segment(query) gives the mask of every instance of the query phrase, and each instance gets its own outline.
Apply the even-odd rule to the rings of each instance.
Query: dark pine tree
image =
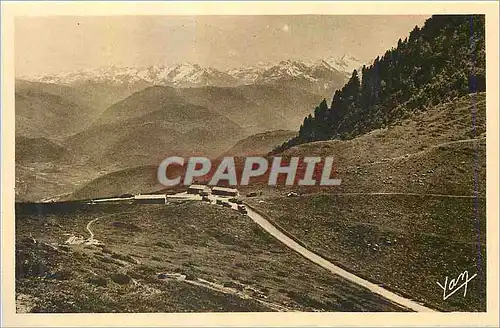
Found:
[[[344,139],[352,138],[378,128],[392,124],[416,111],[421,111],[429,107],[472,92],[482,92],[486,90],[485,61],[485,15],[435,15],[426,21],[421,29],[417,25],[404,40],[399,39],[396,48],[390,49],[381,57],[375,58],[372,64],[361,69],[361,80],[356,70],[342,89],[335,91],[330,108],[324,99],[314,111],[314,115],[306,117],[300,129],[298,136],[286,142],[275,151],[280,151],[299,144],[313,141],[339,138]]]

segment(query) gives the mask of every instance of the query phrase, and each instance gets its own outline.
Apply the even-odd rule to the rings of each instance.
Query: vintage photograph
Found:
[[[486,201],[486,71],[485,16],[481,14],[430,15],[222,15],[32,16],[14,18],[15,101],[15,293],[16,313],[411,312],[487,312]]]

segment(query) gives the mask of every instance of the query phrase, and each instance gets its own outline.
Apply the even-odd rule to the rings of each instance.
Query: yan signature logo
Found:
[[[437,281],[437,283],[443,291],[443,300],[446,300],[456,292],[462,288],[464,288],[463,298],[466,296],[467,292],[468,283],[477,276],[477,273],[470,277],[468,271],[466,270],[459,274],[457,278],[449,280],[448,276],[445,277],[444,285]]]

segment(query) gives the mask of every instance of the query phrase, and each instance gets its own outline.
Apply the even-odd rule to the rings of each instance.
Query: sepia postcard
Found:
[[[72,326],[326,326],[383,327],[387,326],[498,327],[498,2],[108,2],[2,2],[2,325],[6,327]]]

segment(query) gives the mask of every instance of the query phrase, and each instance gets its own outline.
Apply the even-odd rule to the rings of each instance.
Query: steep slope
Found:
[[[177,94],[177,90],[171,87],[153,86],[134,93],[125,99],[114,104],[104,111],[102,115],[101,115],[97,124],[107,124],[125,121],[132,118],[136,118],[171,106],[176,106],[185,105],[186,101]]]
[[[319,96],[303,91],[299,92],[295,89],[270,85],[246,85],[235,87],[217,87],[185,88],[177,89],[169,87],[158,86],[150,87],[135,93],[124,100],[113,105],[102,114],[97,124],[114,123],[141,116],[169,107],[190,104],[206,108],[223,116],[243,127],[248,134],[280,129],[296,129],[304,115],[308,114],[312,105],[318,101]],[[180,117],[170,116],[169,119],[173,121],[191,115],[187,112],[178,111]]]
[[[283,128],[296,128],[297,120],[305,114],[300,110],[311,107],[299,105],[305,103],[311,104],[317,101],[317,96],[303,92],[271,86],[244,86],[233,88],[210,87],[178,89],[157,86],[147,88],[132,95],[108,108],[94,124],[82,131],[65,138],[63,146],[76,156],[62,156],[70,166],[64,170],[74,171],[69,178],[60,181],[70,181],[70,185],[63,185],[56,181],[52,181],[55,188],[47,188],[46,195],[38,189],[23,188],[19,189],[34,195],[23,195],[22,199],[33,199],[48,198],[58,194],[67,193],[68,189],[77,188],[86,180],[79,177],[78,171],[84,166],[96,172],[103,170],[108,172],[146,165],[158,165],[166,156],[179,155],[184,156],[201,155],[215,158],[230,148],[239,140],[249,135],[254,131],[258,132]],[[27,183],[38,169],[30,167],[22,170],[23,181]],[[242,127],[234,121],[247,125]],[[91,177],[96,177],[92,172]],[[197,103],[203,106],[192,104]]]
[[[320,141],[303,144],[292,147],[279,153],[285,156],[321,156],[334,155],[339,166],[377,162],[389,158],[402,157],[408,154],[416,153],[441,144],[485,137],[486,133],[486,93],[478,93],[455,98],[454,100],[430,107],[424,112],[417,112],[409,115],[409,117],[387,127],[371,131],[371,132],[350,140],[338,140]]]
[[[112,105],[128,97],[134,93],[151,86],[151,84],[143,81],[141,81],[131,84],[118,84],[107,82],[84,81],[86,80],[71,84],[71,87],[82,91],[89,95],[89,97],[100,104],[99,108],[101,113],[106,109]]]
[[[481,93],[464,96],[429,108],[424,112],[413,113],[397,123],[349,140],[335,140],[311,142],[289,148],[275,156],[333,156],[336,175],[342,181],[341,185],[332,187],[309,187],[299,186],[271,188],[264,184],[248,186],[251,191],[261,190],[264,195],[247,201],[283,229],[309,247],[344,268],[382,286],[434,308],[445,311],[486,311],[486,95]],[[453,295],[444,301],[437,282],[442,284],[446,276],[454,278],[466,269],[470,276],[477,274],[469,286],[467,297]],[[285,197],[292,190],[298,193],[300,197]]]
[[[398,124],[385,129],[380,129],[355,139],[343,141],[338,140],[314,142],[297,146],[275,155],[284,157],[295,156],[333,156],[337,176],[342,180],[342,184],[331,188],[323,187],[319,190],[335,192],[396,192],[441,194],[445,193],[468,194],[473,193],[475,163],[478,162],[479,192],[485,194],[485,164],[486,98],[484,93],[477,95],[473,104],[469,95],[429,109],[424,113],[416,113]],[[114,177],[105,176],[100,178],[100,182],[90,189],[102,196],[124,193],[136,185],[141,185],[144,189],[139,191],[144,192],[162,189],[157,183],[156,176],[144,180],[144,172],[139,169],[113,173],[120,175],[128,175],[129,179],[120,180],[121,185],[115,190],[105,187],[102,194],[96,186],[115,185]],[[240,141],[223,155],[240,156],[259,145],[260,141],[264,141],[265,147],[272,147],[267,141],[285,137],[290,131],[277,131],[251,136]],[[318,193],[318,186],[314,187],[300,187],[302,193]],[[471,112],[476,109],[476,127],[471,126]],[[249,189],[268,188],[263,183],[249,185]],[[158,166],[148,168],[151,176]],[[284,190],[297,189],[297,187],[288,187]],[[251,154],[263,154],[259,150]],[[476,152],[479,152],[479,158],[475,160]],[[242,163],[237,158],[238,168]],[[139,181],[148,181],[143,184]]]
[[[375,130],[369,133],[350,140],[336,140],[312,142],[296,146],[279,153],[280,156],[334,156],[335,166],[339,178],[343,179],[342,184],[331,190],[341,192],[357,192],[361,191],[442,193],[452,191],[464,194],[472,193],[474,186],[474,173],[475,161],[479,164],[478,172],[480,179],[485,179],[486,98],[485,92],[480,94],[463,96],[452,101],[429,108],[424,112],[419,112],[387,128]],[[480,185],[480,192],[485,193],[485,185]],[[475,160],[476,150],[480,156]],[[473,114],[475,118],[475,125],[473,125]]]
[[[388,50],[382,58],[377,57],[371,65],[362,69],[360,75],[356,70],[342,89],[335,92],[330,109],[325,101],[317,107],[314,114],[305,118],[297,136],[278,149],[285,149],[301,143],[339,138],[348,139],[388,125],[408,116],[412,112],[423,111],[432,106],[469,93],[485,91],[485,18],[481,15],[435,15],[426,21],[422,28],[415,27],[404,41],[400,39],[396,48]]]
[[[462,312],[485,312],[487,307],[486,288],[487,257],[486,250],[486,199],[441,197],[430,195],[337,194],[316,193],[295,198],[275,197],[252,199],[247,201],[308,248],[349,271],[387,289],[439,311]],[[463,289],[443,301],[443,290],[435,282],[445,285],[445,278],[453,279],[466,270],[473,279],[469,282],[467,294],[464,298]]]
[[[72,86],[50,83],[33,82],[17,79],[15,84],[16,100],[16,135],[31,137],[42,137],[59,139],[83,130],[94,122],[106,108],[136,91],[132,88],[126,87],[117,88],[102,84],[91,84],[84,82]]]

